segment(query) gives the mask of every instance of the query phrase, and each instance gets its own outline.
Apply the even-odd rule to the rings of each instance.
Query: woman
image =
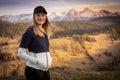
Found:
[[[49,68],[51,65],[52,61],[49,51],[49,42],[48,38],[50,37],[50,26],[49,22],[47,18],[47,12],[44,7],[40,6],[38,6],[34,9],[33,16],[33,20],[34,24],[33,26],[29,26],[25,32],[24,33],[22,37],[22,38],[18,51],[18,56],[26,60],[27,62],[26,61],[25,76],[26,80],[50,80]],[[29,53],[27,55],[26,53],[26,49],[28,49]]]

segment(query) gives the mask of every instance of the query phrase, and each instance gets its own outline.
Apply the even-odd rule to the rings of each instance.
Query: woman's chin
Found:
[[[38,25],[43,25],[45,23],[38,23]]]

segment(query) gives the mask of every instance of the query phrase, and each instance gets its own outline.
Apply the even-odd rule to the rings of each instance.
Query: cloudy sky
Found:
[[[89,8],[93,10],[94,11],[98,11],[102,9],[104,9],[108,10],[112,12],[120,12],[120,0],[0,0],[0,15],[10,15],[25,14],[32,14],[33,11],[36,6],[41,5],[45,7],[47,9],[48,13],[55,12],[60,12],[67,11],[73,8],[77,10],[83,10],[85,8]]]

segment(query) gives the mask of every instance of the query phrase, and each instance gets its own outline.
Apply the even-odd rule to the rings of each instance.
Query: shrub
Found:
[[[111,39],[112,40],[116,40],[120,39],[120,30],[119,26],[115,26],[114,28],[114,26],[110,28],[108,34],[109,32],[109,35]]]
[[[8,45],[8,42],[2,42],[4,43],[0,43],[0,46],[4,46]]]

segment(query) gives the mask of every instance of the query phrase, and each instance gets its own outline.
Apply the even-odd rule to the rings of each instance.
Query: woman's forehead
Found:
[[[41,14],[44,15],[42,14],[46,15],[44,12],[39,12],[34,14]]]

